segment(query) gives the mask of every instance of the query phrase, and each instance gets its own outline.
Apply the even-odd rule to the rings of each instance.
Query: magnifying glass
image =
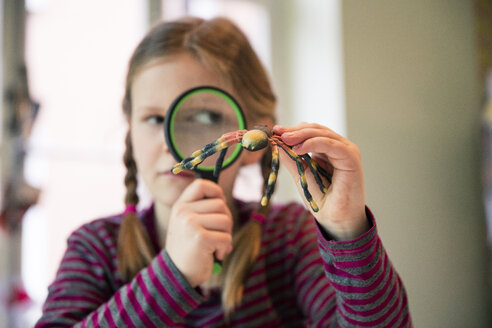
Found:
[[[169,150],[177,162],[185,160],[195,151],[214,141],[226,133],[246,129],[246,121],[243,113],[238,103],[230,94],[223,90],[212,86],[199,86],[186,91],[177,97],[171,105],[165,117],[164,128],[165,137]],[[194,168],[197,177],[217,182],[220,172],[232,164],[239,156],[242,150],[241,144],[237,144],[236,146],[224,149],[206,159]],[[213,273],[220,273],[222,264],[215,258]]]
[[[201,86],[186,91],[177,97],[170,107],[166,115],[164,126],[166,142],[171,153],[178,162],[185,160],[195,151],[200,149],[228,132],[246,129],[246,121],[243,113],[237,101],[227,92],[216,87],[208,86]],[[199,177],[217,182],[218,174],[213,174],[219,164],[219,171],[229,167],[239,156],[243,148],[238,143],[235,147],[231,147],[209,157],[193,169]]]

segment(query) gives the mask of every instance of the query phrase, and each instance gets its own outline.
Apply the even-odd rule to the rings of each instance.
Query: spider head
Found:
[[[264,148],[268,145],[269,139],[268,141],[269,136],[268,135],[265,131],[258,129],[254,129],[247,132],[243,135],[241,143],[243,148],[247,149],[249,151],[255,151],[260,150]]]

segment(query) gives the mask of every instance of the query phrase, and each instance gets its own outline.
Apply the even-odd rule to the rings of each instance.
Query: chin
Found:
[[[156,202],[169,208],[172,208],[178,199],[180,195],[176,194],[177,195],[172,195],[160,196],[156,198],[155,199]]]
[[[165,178],[160,181],[154,185],[151,191],[154,199],[160,203],[169,207],[172,207],[177,200],[185,189],[193,182],[194,178],[181,178],[177,179],[173,178]]]

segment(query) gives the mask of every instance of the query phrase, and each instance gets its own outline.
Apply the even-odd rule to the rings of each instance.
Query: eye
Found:
[[[144,120],[148,123],[155,125],[159,125],[164,123],[164,117],[159,115],[153,115],[148,117]]]
[[[212,125],[213,124],[217,124],[223,121],[223,115],[220,113],[215,112],[210,110],[205,110],[205,109],[197,112],[193,114],[192,118],[191,116],[191,121],[202,124]]]

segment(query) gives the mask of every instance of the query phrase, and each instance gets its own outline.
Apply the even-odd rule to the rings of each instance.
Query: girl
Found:
[[[244,35],[228,20],[187,18],[155,26],[138,46],[130,60],[123,109],[129,123],[124,160],[126,167],[126,208],[123,214],[94,221],[79,228],[68,238],[68,248],[49,292],[38,327],[68,326],[151,327],[177,326],[218,327],[336,326],[411,327],[405,291],[381,244],[372,215],[365,205],[364,183],[359,151],[354,144],[321,125],[304,123],[288,128],[274,125],[275,98],[265,71]],[[320,211],[312,213],[299,204],[272,205],[268,209],[233,199],[231,191],[240,166],[261,161],[263,174],[267,178],[271,159],[270,152],[243,152],[234,164],[222,172],[218,184],[185,173],[174,176],[169,172],[175,163],[163,138],[163,119],[172,101],[185,90],[202,85],[212,85],[228,91],[243,105],[249,128],[261,124],[268,126],[299,154],[309,153],[333,174],[332,183],[325,194],[320,193],[312,175],[307,171],[308,184]],[[140,213],[134,212],[137,204],[137,169],[154,198],[154,205]],[[281,161],[297,181],[298,175],[295,163],[281,151]],[[211,275],[214,256],[224,261],[223,272],[219,276]]]

